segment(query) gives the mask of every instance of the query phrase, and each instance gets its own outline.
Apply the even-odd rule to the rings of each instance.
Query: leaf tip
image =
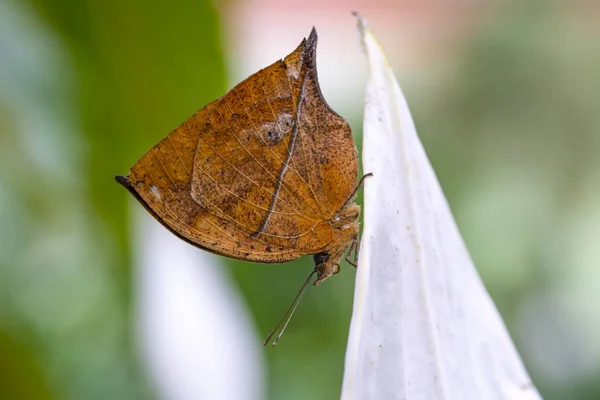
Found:
[[[356,11],[352,11],[352,15],[356,17],[357,19],[357,25],[359,32],[361,36],[361,41],[364,47],[365,45],[365,39],[366,35],[370,32],[370,29],[367,21]]]

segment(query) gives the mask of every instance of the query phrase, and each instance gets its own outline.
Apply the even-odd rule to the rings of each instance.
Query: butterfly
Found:
[[[314,27],[309,36],[289,55],[252,75],[234,87],[229,92],[200,109],[141,157],[126,176],[115,177],[160,223],[183,240],[202,249],[235,259],[267,263],[282,263],[306,255],[313,255],[314,268],[287,312],[265,343],[269,341],[287,316],[287,320],[274,344],[279,340],[311,278],[316,274],[315,286],[337,273],[342,257],[355,266],[358,243],[360,208],[354,201],[362,180],[357,185],[358,163],[357,151],[349,124],[325,102],[318,83],[316,64],[317,33]],[[355,260],[348,258],[354,250]]]

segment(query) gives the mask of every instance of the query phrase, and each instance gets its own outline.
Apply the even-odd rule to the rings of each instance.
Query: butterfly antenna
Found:
[[[285,323],[279,334],[275,340],[272,345],[275,346],[278,342],[282,336],[294,313],[313,275],[317,272],[315,268],[310,274],[304,283],[293,301],[277,325],[272,331],[266,339],[263,345],[266,345],[284,322],[285,320]]]

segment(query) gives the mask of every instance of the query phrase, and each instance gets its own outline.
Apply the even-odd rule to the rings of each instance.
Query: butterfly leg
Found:
[[[358,254],[360,244],[358,239],[358,235],[354,236],[346,254],[345,257],[346,262],[347,262],[354,267],[357,268],[357,264]],[[351,261],[350,257],[353,251],[354,253],[354,259],[352,260]]]

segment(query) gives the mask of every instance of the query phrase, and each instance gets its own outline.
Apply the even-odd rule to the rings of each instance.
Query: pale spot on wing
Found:
[[[300,72],[299,65],[292,64],[288,64],[287,67],[287,73],[288,77],[292,78],[296,80],[299,78]]]
[[[277,118],[277,121],[263,124],[261,128],[266,132],[266,139],[271,143],[279,143],[286,136],[291,132],[294,124],[295,118],[292,114],[286,113],[280,113]]]
[[[289,132],[292,128],[294,124],[295,118],[293,115],[286,113],[280,113],[277,120],[277,124],[281,132],[285,133]]]
[[[158,200],[162,200],[162,196],[159,189],[154,185],[152,185],[154,184],[150,185],[150,189],[153,194]]]

